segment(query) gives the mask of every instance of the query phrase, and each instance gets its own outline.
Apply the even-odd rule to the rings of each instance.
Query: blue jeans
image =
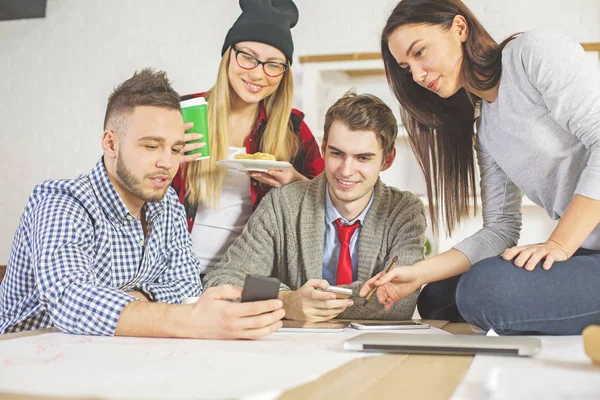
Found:
[[[422,319],[447,320],[451,322],[465,322],[458,310],[456,304],[456,289],[462,275],[458,275],[444,280],[428,283],[421,291],[417,303],[417,309]]]
[[[570,259],[562,262],[555,262],[549,271],[542,270],[540,262],[532,272],[515,266],[512,261],[505,261],[500,256],[485,259],[473,265],[468,272],[463,275],[457,287],[456,302],[459,311],[466,321],[483,329],[493,329],[500,334],[523,334],[578,335],[589,324],[600,324],[600,252],[583,249],[579,249]]]

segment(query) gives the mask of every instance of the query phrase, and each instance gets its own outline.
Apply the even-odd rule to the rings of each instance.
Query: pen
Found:
[[[364,302],[363,305],[364,307],[369,302],[375,293],[378,287],[373,287],[369,292],[366,297]],[[384,271],[384,273],[382,276],[386,274],[391,271],[398,259],[398,256],[394,256],[394,257],[390,263]]]

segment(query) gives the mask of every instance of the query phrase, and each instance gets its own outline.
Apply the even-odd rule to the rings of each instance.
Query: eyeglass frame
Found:
[[[232,50],[234,51],[235,57],[236,62],[239,67],[246,70],[250,70],[254,69],[259,65],[261,65],[264,73],[267,77],[275,78],[283,75],[289,68],[289,63],[284,63],[273,61],[262,61],[258,59],[252,55],[244,51],[238,49],[234,46],[232,46]],[[265,64],[275,64],[283,66],[284,68],[283,72],[277,75],[271,75],[265,71]],[[256,64],[250,68],[242,66],[238,60],[238,54],[241,53],[255,60]]]

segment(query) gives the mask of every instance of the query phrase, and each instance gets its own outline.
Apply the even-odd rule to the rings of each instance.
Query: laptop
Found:
[[[428,354],[463,355],[488,354],[493,355],[530,356],[538,354],[541,350],[541,340],[537,338],[510,336],[494,337],[471,335],[427,335],[388,333],[364,333],[344,342],[344,349],[355,351]]]

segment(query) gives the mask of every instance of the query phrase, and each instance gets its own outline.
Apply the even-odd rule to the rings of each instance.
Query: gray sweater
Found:
[[[296,290],[310,279],[322,279],[323,250],[324,238],[326,176],[322,174],[311,181],[297,182],[269,192],[259,205],[241,234],[214,269],[205,276],[204,284],[208,287],[226,284],[242,286],[246,275],[251,274],[276,277],[281,280],[283,290]],[[410,319],[414,311],[418,291],[395,304],[389,313],[374,299],[364,308],[362,300],[357,298],[358,292],[365,281],[384,269],[394,255],[399,257],[398,266],[409,266],[423,259],[426,222],[423,204],[416,195],[387,186],[379,181],[375,184],[373,201],[359,234],[358,243],[358,280],[347,287],[353,288],[355,305],[340,314],[338,318],[359,319]]]
[[[484,227],[479,231],[454,247],[463,253],[474,263],[482,259],[500,254],[505,249],[517,244],[520,235],[522,191],[535,203],[544,208],[550,217],[556,220],[561,218],[576,193],[600,201],[600,74],[597,66],[587,59],[581,46],[572,39],[542,31],[534,31],[520,35],[506,46],[502,55],[502,75],[497,99],[492,103],[483,102],[480,123],[477,134],[476,150],[481,176],[481,190]],[[584,242],[582,248],[600,250],[600,224]]]

